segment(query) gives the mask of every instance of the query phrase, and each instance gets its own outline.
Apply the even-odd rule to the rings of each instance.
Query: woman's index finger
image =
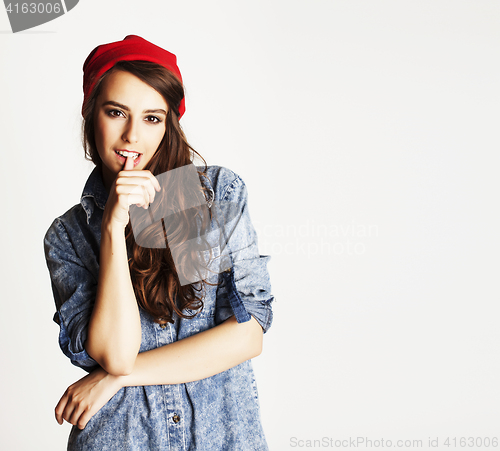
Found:
[[[123,170],[133,170],[134,166],[134,161],[132,157],[127,157],[124,165]]]

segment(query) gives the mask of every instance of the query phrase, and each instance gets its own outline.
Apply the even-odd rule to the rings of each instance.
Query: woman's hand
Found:
[[[123,170],[119,172],[110,189],[109,195],[104,212],[102,226],[113,225],[119,225],[125,228],[129,220],[129,207],[134,204],[147,209],[154,200],[156,192],[161,189],[158,181],[149,170],[133,170],[133,159],[129,156],[125,163]]]
[[[120,377],[110,375],[100,367],[73,384],[67,389],[57,405],[55,409],[55,414],[56,420],[60,425],[65,420],[81,429],[83,429],[91,418],[117,393],[122,386],[120,382]]]

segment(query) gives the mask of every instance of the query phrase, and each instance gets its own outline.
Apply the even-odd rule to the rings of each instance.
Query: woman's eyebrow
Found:
[[[166,111],[163,109],[150,109],[148,110],[144,110],[143,113],[150,114],[154,113],[155,114],[161,113],[162,114],[167,115]]]
[[[102,106],[108,106],[106,105],[118,107],[126,111],[130,111],[130,108],[125,105],[119,103],[115,101],[107,101],[102,104]],[[166,111],[163,109],[147,109],[149,110],[144,110],[143,113],[146,114],[157,113],[155,114],[161,113],[165,115],[167,115]]]

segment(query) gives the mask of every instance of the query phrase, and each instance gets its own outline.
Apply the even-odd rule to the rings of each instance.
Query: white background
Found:
[[[192,145],[212,164],[226,166],[240,174],[248,185],[250,213],[260,236],[260,253],[272,255],[269,267],[273,283],[275,323],[265,337],[264,353],[254,360],[261,402],[263,423],[271,451],[303,447],[311,440],[350,438],[424,440],[439,438],[439,449],[456,449],[442,444],[447,437],[500,437],[499,226],[499,113],[500,2],[481,0],[179,1],[83,0],[68,14],[29,31],[12,35],[6,12],[0,11],[0,119],[2,223],[2,306],[0,318],[0,450],[63,450],[71,426],[58,426],[52,411],[66,387],[85,374],[64,357],[57,344],[58,326],[51,320],[55,310],[43,253],[42,238],[53,219],[77,203],[92,165],[84,160],[80,139],[83,60],[96,45],[123,39],[128,33],[139,35],[177,54],[187,91],[187,111],[181,122]]]

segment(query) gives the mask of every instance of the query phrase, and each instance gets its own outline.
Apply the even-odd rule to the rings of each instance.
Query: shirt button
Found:
[[[178,414],[174,414],[172,418],[174,422],[174,423],[178,423],[180,420],[180,416]]]

